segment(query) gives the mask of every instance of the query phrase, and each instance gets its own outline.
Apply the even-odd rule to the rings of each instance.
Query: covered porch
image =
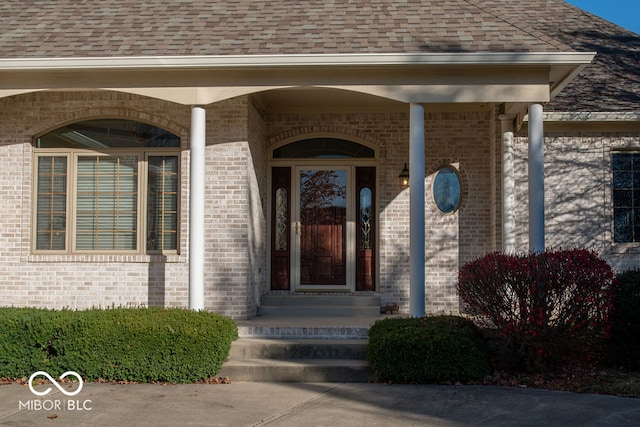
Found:
[[[167,101],[190,109],[188,170],[183,171],[184,191],[188,196],[188,247],[179,255],[188,257],[188,307],[196,310],[235,306],[228,314],[238,319],[254,317],[262,296],[272,293],[273,254],[269,249],[273,157],[270,150],[287,142],[315,136],[338,136],[375,147],[381,155],[374,159],[378,173],[375,184],[379,227],[377,233],[373,293],[381,296],[380,304],[399,301],[401,311],[416,316],[424,315],[429,299],[448,301],[440,307],[455,307],[455,276],[459,264],[479,251],[510,249],[515,237],[513,222],[513,180],[512,139],[525,114],[529,114],[529,249],[544,250],[544,195],[542,106],[590,61],[593,54],[575,53],[427,53],[421,54],[299,55],[252,56],[7,59],[0,61],[3,86],[0,95],[11,96],[40,91],[111,91]],[[239,120],[245,127],[238,137],[249,166],[242,208],[246,214],[239,237],[244,240],[238,249],[220,246],[217,251],[236,251],[238,258],[245,257],[237,284],[217,297],[219,275],[209,267],[219,256],[207,242],[216,226],[209,221],[213,211],[222,209],[212,191],[212,167],[222,148],[211,141],[227,119],[223,107],[228,101],[250,106]],[[483,181],[482,194],[489,198],[478,205],[467,196],[467,218],[481,214],[482,228],[469,219],[462,228],[459,215],[433,215],[430,187],[432,176],[441,166],[460,163],[459,156],[473,145],[480,150],[473,155],[482,166],[458,165],[467,192],[474,191],[476,180]],[[409,174],[409,188],[403,188],[396,179],[406,163]],[[345,282],[348,295],[359,290]],[[383,118],[386,126],[374,126]]]

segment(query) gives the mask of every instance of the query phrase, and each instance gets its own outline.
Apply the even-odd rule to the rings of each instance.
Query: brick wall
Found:
[[[223,313],[237,319],[244,319],[255,316],[257,303],[256,289],[264,282],[264,245],[262,237],[265,229],[260,187],[258,183],[267,165],[257,169],[253,166],[255,161],[262,162],[260,146],[264,145],[261,140],[260,121],[248,97],[241,97],[217,103],[207,107],[207,127],[206,194],[205,281],[205,308]]]
[[[492,211],[495,203],[492,170],[493,147],[495,143],[492,116],[492,111],[481,112],[449,113],[428,113],[426,120],[426,152],[427,164],[426,199],[427,213],[426,220],[427,238],[426,242],[427,252],[427,312],[458,312],[459,304],[455,288],[459,269],[463,264],[476,258],[491,250],[494,244],[495,229],[492,217]],[[450,164],[459,170],[462,187],[462,197],[460,209],[452,214],[441,214],[434,204],[431,191],[432,180],[439,167]]]
[[[42,92],[0,99],[1,132],[0,137],[0,189],[3,202],[0,212],[0,283],[0,305],[84,308],[96,306],[157,305],[188,307],[188,252],[189,170],[188,133],[190,125],[190,108],[163,101],[113,92],[97,92],[47,93]],[[69,122],[97,117],[118,117],[150,122],[176,133],[182,140],[181,168],[182,172],[180,210],[181,216],[179,254],[168,256],[126,255],[31,255],[32,138]],[[262,164],[259,174],[265,176],[264,156],[251,160],[247,132],[249,104],[246,97],[218,103],[207,108],[207,139],[205,291],[205,307],[240,319],[255,314],[256,297],[253,288],[265,280],[257,274],[249,281],[250,262],[257,271],[264,271],[263,243],[254,237],[253,249],[248,248],[249,230],[261,210],[260,193],[266,191],[256,183],[266,181],[252,172],[254,162]],[[250,261],[246,255],[250,252],[259,254]],[[254,195],[250,197],[250,188],[258,188]]]
[[[183,306],[187,304],[187,284],[188,270],[186,262],[187,226],[184,222],[181,228],[180,255],[170,257],[166,260],[159,256],[49,255],[32,255],[30,239],[32,191],[32,138],[68,122],[97,117],[120,117],[151,122],[178,134],[186,143],[190,112],[188,108],[177,108],[174,104],[115,92],[95,92],[47,93],[41,92],[0,99],[0,192],[3,201],[0,210],[0,305],[84,308],[96,306],[165,304]],[[184,191],[181,203],[182,213],[187,211],[187,199]],[[184,171],[188,164],[186,156],[182,154],[181,165]]]
[[[630,133],[598,133],[557,132],[545,134],[545,209],[546,247],[550,249],[567,248],[588,248],[596,251],[618,271],[640,267],[640,250],[632,245],[612,245],[611,151],[617,149],[640,148],[640,135]],[[527,137],[518,137],[515,144],[516,164],[516,210],[518,251],[528,251]]]

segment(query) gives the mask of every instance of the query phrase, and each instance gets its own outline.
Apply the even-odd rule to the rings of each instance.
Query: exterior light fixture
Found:
[[[403,188],[407,188],[409,185],[409,171],[407,167],[407,162],[406,164],[405,162],[404,167],[398,177],[400,181],[400,183]]]

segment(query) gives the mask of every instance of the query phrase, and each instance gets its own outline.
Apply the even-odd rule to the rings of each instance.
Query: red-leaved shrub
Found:
[[[539,371],[568,363],[596,363],[602,355],[604,341],[610,330],[609,316],[613,305],[613,286],[615,277],[611,267],[594,252],[582,249],[549,251],[524,255],[511,255],[495,252],[464,265],[459,273],[458,291],[468,314],[473,315],[488,328],[495,329],[504,340],[512,368]]]

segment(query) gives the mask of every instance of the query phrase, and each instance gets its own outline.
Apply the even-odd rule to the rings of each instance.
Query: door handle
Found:
[[[302,230],[301,223],[298,221],[296,221],[294,225],[295,230],[295,234],[297,235],[301,235],[302,234]]]

